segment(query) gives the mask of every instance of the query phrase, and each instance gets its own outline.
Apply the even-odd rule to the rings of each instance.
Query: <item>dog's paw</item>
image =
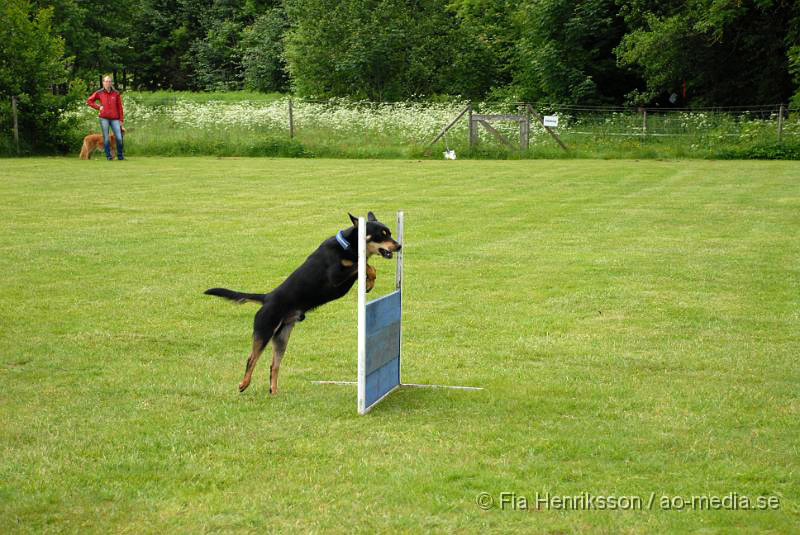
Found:
[[[239,388],[239,392],[242,392],[247,389],[250,383],[250,381],[248,380],[243,380],[239,385],[238,390]]]

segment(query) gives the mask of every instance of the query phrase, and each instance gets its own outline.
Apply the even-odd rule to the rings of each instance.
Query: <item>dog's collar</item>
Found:
[[[336,235],[335,237],[337,241],[344,250],[348,250],[350,247],[350,243],[344,238],[343,233],[342,231],[339,231]]]

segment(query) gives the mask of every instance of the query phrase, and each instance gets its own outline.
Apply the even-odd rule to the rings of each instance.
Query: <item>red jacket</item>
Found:
[[[112,91],[108,92],[104,89],[100,89],[92,94],[87,100],[87,105],[95,109],[100,110],[100,106],[95,103],[99,99],[103,109],[98,117],[108,119],[118,119],[121,123],[123,120],[123,107],[121,94],[116,91]]]

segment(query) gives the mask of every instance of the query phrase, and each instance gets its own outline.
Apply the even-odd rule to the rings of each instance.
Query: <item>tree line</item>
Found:
[[[512,98],[525,101],[594,104],[665,104],[671,99],[683,105],[720,106],[787,102],[800,87],[800,3],[795,0],[388,0],[120,0],[100,4],[83,0],[42,0],[31,2],[33,9],[53,9],[53,31],[63,38],[71,78],[97,79],[100,73],[112,72],[129,86],[141,89],[290,91],[305,97],[350,97],[385,101],[453,94],[472,99]]]
[[[503,100],[595,105],[652,105],[697,107],[787,103],[800,107],[800,3],[796,0],[418,0],[117,0],[101,3],[84,0],[5,0],[0,12],[0,123],[11,95],[18,95],[22,109],[37,109],[39,124],[50,124],[64,105],[57,95],[76,95],[99,83],[101,74],[111,73],[122,88],[208,91],[246,89],[317,98],[344,97],[382,101],[459,97],[475,100]]]

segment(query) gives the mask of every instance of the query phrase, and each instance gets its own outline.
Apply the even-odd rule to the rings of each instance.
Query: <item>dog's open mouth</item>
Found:
[[[391,259],[393,257],[393,253],[392,252],[388,250],[383,248],[379,248],[378,253],[383,257],[387,259]]]

